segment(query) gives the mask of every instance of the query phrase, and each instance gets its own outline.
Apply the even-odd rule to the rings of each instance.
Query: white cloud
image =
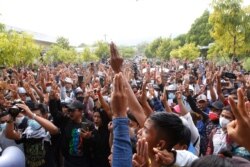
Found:
[[[0,21],[10,25],[46,34],[55,37],[60,36],[64,36],[70,39],[71,43],[78,44],[82,42],[87,43],[92,43],[97,40],[103,40],[106,33],[107,40],[113,40],[120,44],[133,44],[147,40],[151,40],[159,36],[167,36],[179,34],[187,32],[194,20],[202,14],[209,6],[210,0],[70,0],[0,0]]]

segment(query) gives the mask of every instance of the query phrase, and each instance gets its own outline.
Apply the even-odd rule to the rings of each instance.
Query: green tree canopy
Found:
[[[186,44],[182,47],[177,48],[179,49],[174,49],[170,54],[172,58],[177,58],[187,60],[193,60],[199,57],[200,53],[198,48],[196,47],[194,43],[189,43],[191,44]]]
[[[213,12],[210,16],[209,21],[212,25],[212,28],[211,35],[215,40],[215,44],[221,46],[223,46],[219,52],[221,52],[225,53],[230,56],[233,56],[245,54],[249,49],[249,48],[250,36],[249,13],[248,13],[241,8],[242,0],[213,0],[212,7],[213,5]]]
[[[102,58],[108,58],[110,53],[109,44],[106,42],[103,41],[99,41],[94,44],[95,50],[94,54],[99,58],[101,59]]]
[[[119,53],[120,53],[122,57],[127,58],[132,58],[135,54],[136,51],[135,48],[127,46],[120,46],[118,47],[119,49]]]
[[[194,23],[192,24],[191,28],[187,34],[186,37],[186,42],[189,43],[196,43],[194,44],[202,46],[206,46],[210,43],[214,41],[210,35],[211,24],[209,24],[209,18],[210,14],[208,10],[206,10],[203,14],[203,15],[196,19]]]
[[[32,38],[32,36],[25,33],[18,33],[14,31],[9,31],[11,32],[0,32],[0,63],[1,65],[12,66],[10,67],[16,66],[29,65],[33,63],[38,59],[40,55],[41,49],[38,45],[35,44]]]
[[[89,62],[92,61],[98,61],[99,59],[100,58],[93,53],[91,51],[89,47],[85,47],[83,52],[80,57],[81,61]]]
[[[68,50],[71,48],[69,42],[69,40],[63,37],[58,37],[56,41],[56,45],[57,45],[61,48]]]

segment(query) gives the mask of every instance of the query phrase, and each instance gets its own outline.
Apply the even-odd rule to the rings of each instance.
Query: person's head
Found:
[[[79,123],[77,122],[81,121],[82,115],[84,108],[84,107],[83,103],[77,100],[74,101],[68,105],[67,104],[69,114],[72,121]]]
[[[209,113],[209,118],[211,121],[218,122],[220,114],[221,114],[223,107],[224,106],[222,102],[218,101],[216,101],[212,103],[210,112]]]
[[[65,87],[67,91],[72,90],[73,82],[74,81],[70,78],[66,77],[64,81],[65,81]]]
[[[75,93],[76,99],[81,102],[83,102],[84,98],[84,94],[82,89],[79,87],[77,89],[76,87]]]
[[[182,132],[181,136],[182,136],[179,141],[174,147],[175,150],[188,150],[191,140],[191,132],[189,128],[185,126],[184,125],[184,130]]]
[[[198,108],[202,110],[203,111],[208,107],[207,98],[203,93],[201,96],[200,94],[197,98],[197,104]]]
[[[28,105],[30,109],[33,113],[46,119],[48,119],[48,106],[44,104],[40,103],[35,103],[31,104],[28,104]]]
[[[224,107],[220,115],[219,121],[220,125],[224,131],[225,129],[226,131],[227,125],[227,124],[234,120],[235,119],[233,113],[232,114],[230,106],[226,106],[228,107]]]
[[[132,113],[128,113],[129,123],[129,127],[132,128],[136,130],[138,130],[139,126],[139,123],[138,122]]]
[[[98,108],[94,108],[93,117],[93,121],[95,125],[95,126],[100,127],[104,124],[106,123],[103,123],[107,121],[105,118],[105,113],[103,112],[106,112],[102,109]]]
[[[181,138],[184,128],[184,126],[181,120],[178,116],[171,113],[159,112],[153,114],[145,121],[144,126],[145,127],[138,131],[138,139],[142,139],[145,138],[148,143],[149,150],[149,154],[152,158],[154,155],[153,150],[154,146],[161,150],[166,149],[169,151],[180,141],[180,136]]]
[[[18,90],[19,97],[20,97],[22,101],[26,101],[27,97],[27,93],[25,89],[23,87],[19,87]]]
[[[234,167],[234,166],[231,161],[230,162],[228,158],[221,157],[216,155],[208,155],[210,156],[205,156],[195,160],[192,164],[191,167],[212,167],[210,166],[217,167]]]

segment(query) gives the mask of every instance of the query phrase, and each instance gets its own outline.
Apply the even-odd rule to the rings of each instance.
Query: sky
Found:
[[[100,40],[113,41],[121,45],[134,45],[143,42],[149,42],[160,36],[165,37],[174,37],[180,34],[187,33],[195,19],[202,15],[203,12],[210,7],[211,0],[0,0],[0,22],[5,24],[40,33],[56,38],[56,37],[61,36],[68,38],[71,44],[76,46],[81,43],[92,44],[96,41]],[[250,4],[250,0],[245,0],[244,2],[245,6]]]

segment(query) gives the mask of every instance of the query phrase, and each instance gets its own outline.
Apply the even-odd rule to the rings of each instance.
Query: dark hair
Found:
[[[179,143],[184,132],[184,126],[180,118],[176,115],[171,113],[162,112],[158,112],[153,114],[148,118],[151,120],[152,120],[155,126],[158,131],[158,137],[162,138],[167,141],[167,145],[166,148],[169,152],[177,143]]]
[[[42,115],[44,115],[48,113],[48,106],[46,104],[40,103],[36,103],[30,102],[32,103],[28,103],[27,105],[30,109],[32,112],[38,110],[40,111]]]
[[[98,113],[100,114],[100,117],[102,121],[102,125],[104,125],[104,126],[109,123],[110,120],[109,120],[107,115],[105,111],[101,108],[98,108],[94,107],[93,111],[94,109],[93,114],[97,112]]]
[[[191,132],[189,128],[185,126],[184,127],[184,128],[181,135],[180,142],[179,140],[178,144],[183,145],[187,145],[187,147],[189,147],[191,140]]]
[[[228,158],[220,157],[216,155],[208,155],[210,156],[205,156],[200,158],[196,160],[192,163],[191,167],[212,167],[210,166],[215,167],[234,167],[233,163],[231,161],[230,162]]]

